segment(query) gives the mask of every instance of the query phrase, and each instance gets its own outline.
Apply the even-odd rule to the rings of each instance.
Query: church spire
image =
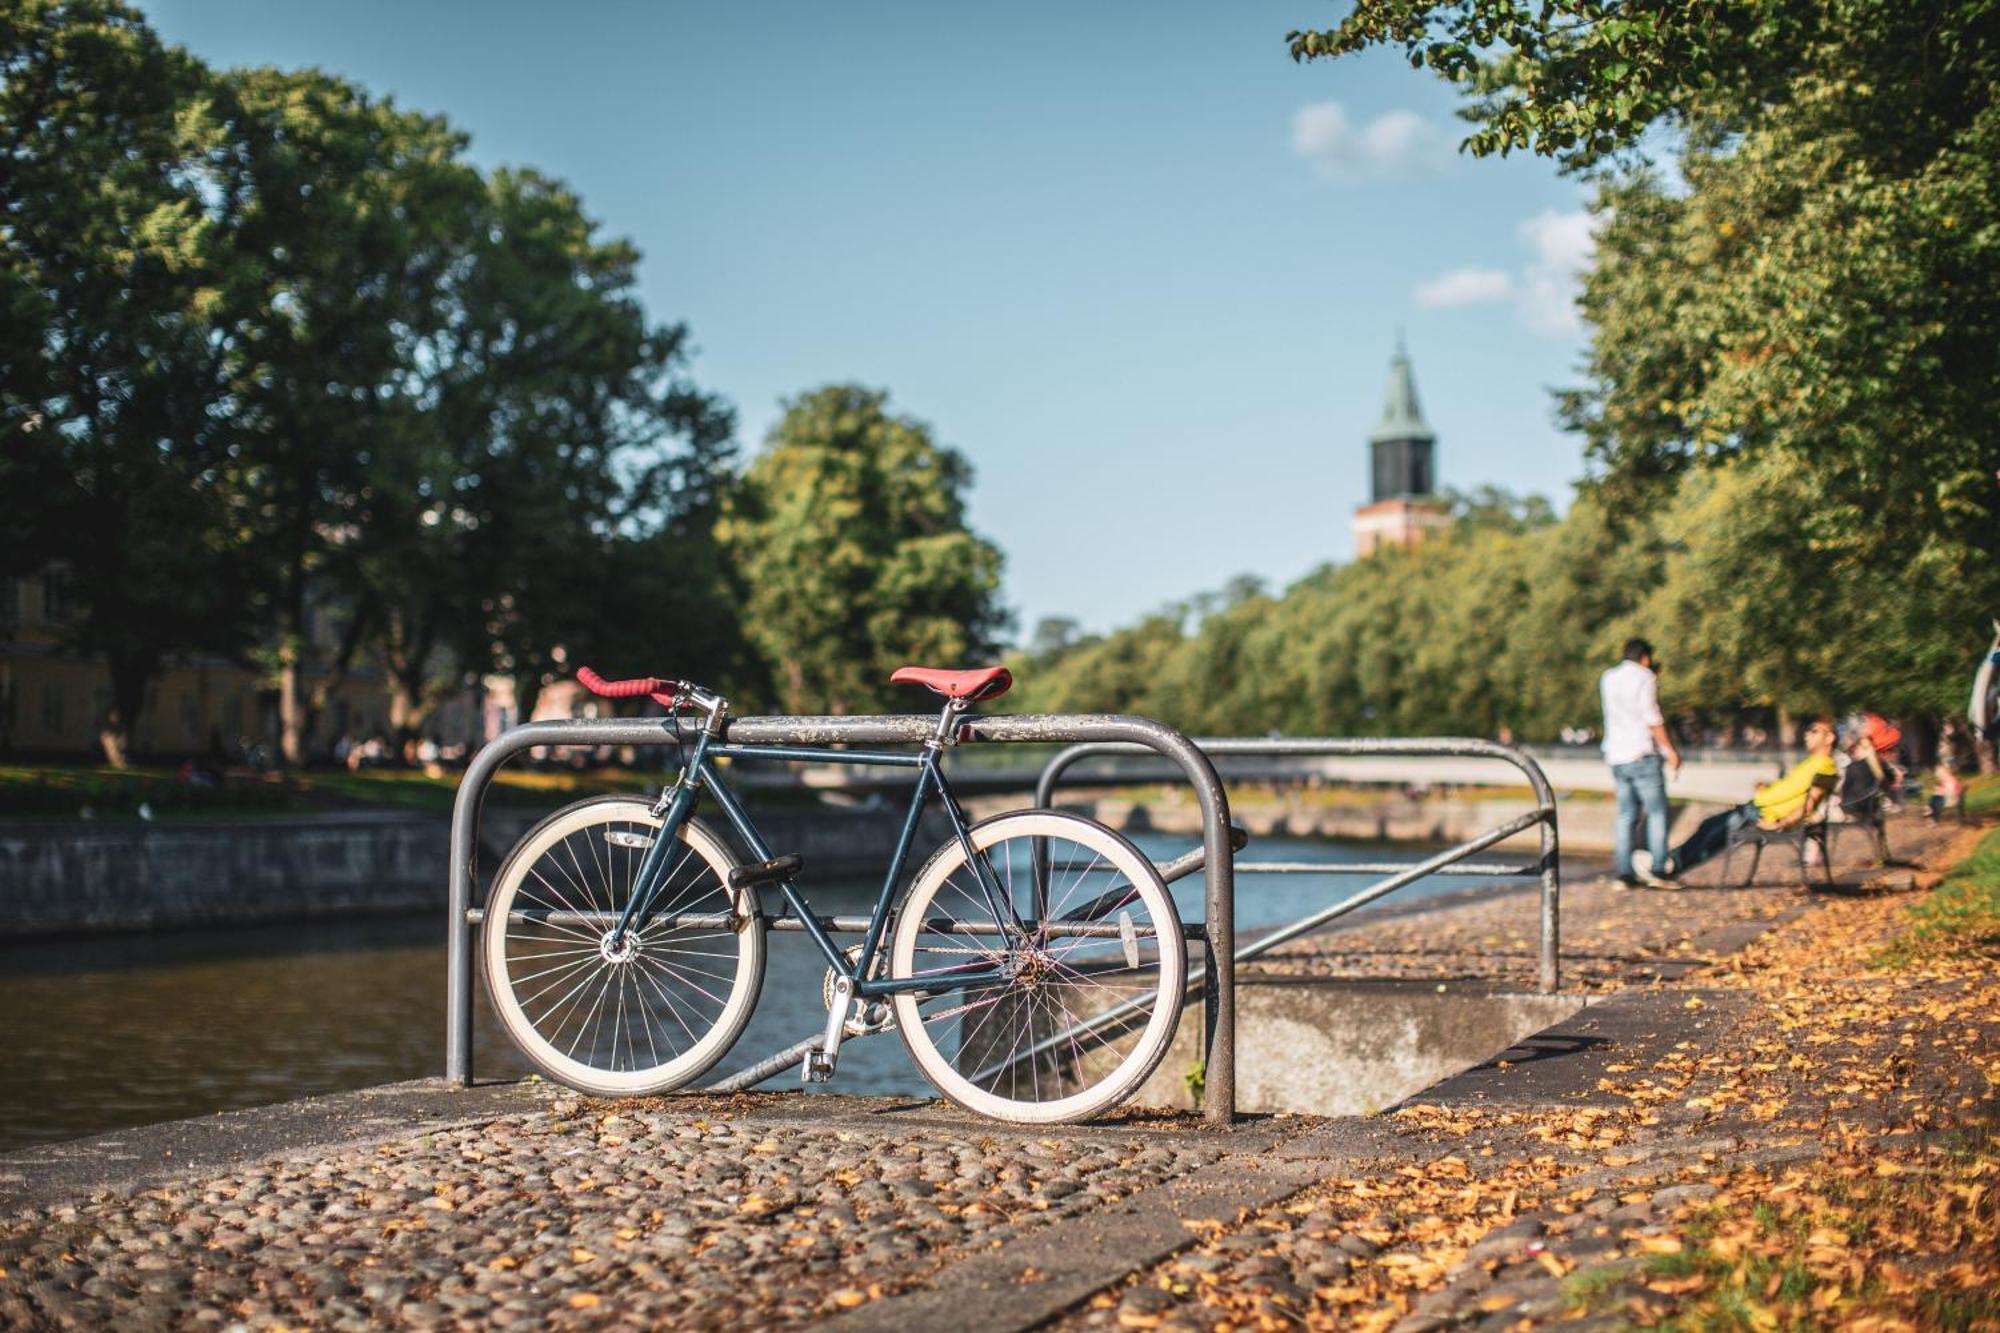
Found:
[[[1381,420],[1369,437],[1371,500],[1357,509],[1354,522],[1355,555],[1365,556],[1383,546],[1406,546],[1450,525],[1449,507],[1435,495],[1435,435],[1423,418],[1418,401],[1408,352],[1400,329],[1391,361]]]
[[[1369,438],[1372,444],[1411,441],[1434,443],[1436,437],[1423,419],[1418,402],[1409,355],[1399,331],[1385,391],[1382,418]]]

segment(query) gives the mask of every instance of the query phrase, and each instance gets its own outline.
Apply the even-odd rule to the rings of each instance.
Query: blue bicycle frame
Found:
[[[665,878],[668,851],[704,789],[711,796],[752,854],[768,862],[776,857],[711,760],[715,758],[781,762],[832,762],[862,766],[916,768],[916,787],[857,959],[850,963],[791,876],[776,881],[786,906],[825,956],[831,969],[848,979],[855,996],[877,998],[904,992],[937,991],[940,978],[870,979],[889,920],[890,909],[923,814],[934,796],[943,797],[943,807],[994,922],[1003,930],[1023,935],[1029,931],[984,855],[974,849],[964,815],[941,768],[942,739],[932,740],[917,754],[794,747],[733,745],[716,741],[713,727],[701,730],[679,780],[670,790],[660,829],[645,852],[629,900],[616,927],[619,935],[643,929],[650,920]],[[952,972],[949,987],[1002,983],[1010,978],[996,970]]]

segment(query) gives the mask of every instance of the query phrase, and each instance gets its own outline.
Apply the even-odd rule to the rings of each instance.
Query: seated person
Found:
[[[1904,783],[1904,775],[1896,761],[1901,741],[1901,731],[1877,713],[1863,713],[1854,719],[1849,732],[1848,754],[1852,759],[1864,762],[1878,781],[1881,801],[1892,814],[1899,810],[1897,796]]]
[[[1941,818],[1946,810],[1961,808],[1964,796],[1965,786],[1957,773],[1951,753],[1946,749],[1941,751],[1934,775],[1934,786],[1928,802],[1926,818],[1934,822]]]
[[[1850,821],[1866,821],[1875,817],[1886,801],[1893,781],[1893,773],[1873,744],[1870,730],[1858,720],[1845,733],[1844,757],[1836,755],[1836,763],[1840,765],[1840,775],[1834,799],[1836,808],[1832,817]]]
[[[1777,781],[1758,786],[1752,800],[1707,818],[1670,856],[1668,865],[1655,871],[1662,876],[1678,875],[1724,851],[1732,834],[1753,822],[1766,829],[1790,828],[1810,818],[1832,787],[1838,771],[1832,756],[1837,736],[1831,718],[1822,716],[1809,725],[1804,735],[1808,756]]]

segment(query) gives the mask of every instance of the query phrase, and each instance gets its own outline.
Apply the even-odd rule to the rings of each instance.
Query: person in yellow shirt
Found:
[[[1758,786],[1752,800],[1705,819],[1681,845],[1670,854],[1666,867],[1656,869],[1655,874],[1670,880],[1725,850],[1731,834],[1753,822],[1770,829],[1789,827],[1811,818],[1836,781],[1838,769],[1832,756],[1837,733],[1830,717],[1816,718],[1805,731],[1806,758],[1777,780]]]

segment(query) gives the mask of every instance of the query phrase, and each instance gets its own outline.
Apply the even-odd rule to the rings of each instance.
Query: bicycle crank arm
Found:
[[[827,1024],[819,1047],[806,1052],[802,1070],[802,1083],[828,1083],[834,1075],[839,1051],[852,1005],[853,979],[843,975],[835,978],[832,987],[832,1002],[829,1007]]]

